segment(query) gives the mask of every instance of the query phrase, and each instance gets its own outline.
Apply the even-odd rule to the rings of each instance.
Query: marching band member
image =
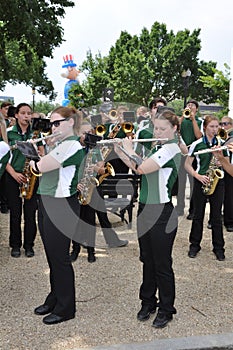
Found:
[[[36,315],[48,315],[43,318],[43,322],[48,325],[56,324],[74,318],[76,310],[75,301],[75,292],[74,273],[69,254],[70,243],[72,238],[76,233],[78,222],[80,207],[77,198],[77,191],[78,175],[82,161],[84,157],[84,152],[76,134],[76,130],[80,128],[81,118],[79,112],[73,108],[65,107],[59,107],[51,113],[51,123],[52,133],[56,133],[60,132],[62,140],[46,155],[37,162],[31,161],[32,170],[36,173],[42,173],[40,180],[38,191],[39,197],[39,211],[38,220],[41,237],[43,242],[48,263],[50,270],[50,291],[43,304],[34,309]]]
[[[189,174],[194,177],[193,200],[194,208],[194,212],[191,230],[189,237],[190,245],[188,255],[191,258],[195,258],[197,254],[201,249],[201,243],[203,232],[203,224],[207,199],[209,199],[210,209],[210,218],[212,226],[212,236],[213,252],[218,260],[221,261],[225,260],[223,230],[221,216],[221,211],[224,193],[224,180],[220,179],[213,183],[217,184],[215,189],[211,187],[211,181],[216,179],[211,170],[216,168],[220,168],[221,166],[211,153],[196,154],[194,153],[201,150],[210,148],[218,144],[219,142],[216,136],[219,129],[219,121],[217,117],[210,115],[205,116],[203,125],[204,133],[203,137],[194,142],[190,147],[188,156],[185,162],[185,168]],[[197,162],[197,168],[195,171],[192,165],[195,158]],[[229,162],[228,157],[225,161]]]
[[[158,313],[152,324],[155,328],[164,328],[176,312],[174,305],[175,297],[175,280],[172,265],[172,253],[173,245],[177,230],[178,218],[171,201],[171,192],[177,176],[181,156],[179,147],[175,139],[175,135],[179,128],[179,119],[175,114],[169,110],[165,110],[154,119],[154,133],[156,138],[167,138],[168,142],[162,141],[161,145],[155,146],[144,161],[133,149],[133,144],[131,140],[127,138],[123,139],[122,143],[124,152],[116,145],[115,147],[122,160],[135,172],[142,175],[140,190],[139,204],[137,216],[137,231],[140,250],[140,259],[143,264],[143,280],[140,289],[141,308],[137,315],[137,319],[141,321],[149,320],[150,315],[158,309]],[[158,291],[158,297],[155,295]]]
[[[12,151],[12,156],[6,167],[6,191],[10,213],[10,232],[9,243],[11,248],[11,256],[15,258],[20,257],[21,253],[20,249],[22,245],[22,232],[21,225],[22,211],[24,214],[24,236],[23,247],[25,250],[25,255],[28,257],[34,257],[34,252],[33,248],[37,230],[36,219],[37,202],[36,187],[34,190],[31,199],[22,199],[21,187],[27,182],[27,170],[25,170],[25,157],[17,148]],[[30,125],[32,112],[31,106],[26,103],[20,103],[16,108],[15,113],[16,123],[17,124],[7,129],[7,134],[10,146],[14,145],[18,141],[25,141],[31,139],[33,136],[33,132]]]
[[[181,125],[180,130],[181,136],[188,148],[196,139],[197,141],[202,135],[202,122],[201,118],[198,118],[197,114],[199,106],[198,102],[192,99],[187,102],[186,108],[188,111],[188,117],[184,117],[184,112],[179,121]],[[188,175],[190,186],[190,198],[187,219],[190,220],[192,219],[193,211],[192,191],[193,187],[193,179],[186,171],[184,165],[185,161],[185,157],[182,157],[179,171],[178,180],[178,185],[177,204],[176,209],[179,216],[183,216],[185,207],[185,195],[187,179],[187,175]],[[194,169],[196,166],[195,161],[193,165]]]

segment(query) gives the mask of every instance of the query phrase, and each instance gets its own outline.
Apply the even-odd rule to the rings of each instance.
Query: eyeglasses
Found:
[[[53,127],[51,126],[58,127],[59,127],[61,122],[66,121],[67,121],[71,118],[63,118],[65,119],[57,120],[56,120],[52,122],[50,122],[50,126]]]
[[[225,126],[230,125],[233,123],[229,122],[220,122],[219,125],[221,126]]]

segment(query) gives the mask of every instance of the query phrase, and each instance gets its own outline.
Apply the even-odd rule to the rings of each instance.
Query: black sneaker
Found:
[[[16,258],[20,257],[21,253],[20,248],[12,248],[11,252],[11,256],[15,258]]]
[[[158,312],[158,313],[154,321],[153,322],[152,326],[156,328],[164,328],[166,326],[168,322],[172,320],[173,318],[172,314],[165,314],[161,312]]]
[[[217,260],[220,261],[224,261],[225,259],[225,255],[223,251],[218,251],[214,252],[215,255]]]
[[[193,258],[195,258],[196,257],[198,252],[199,252],[199,250],[191,249],[190,249],[188,253],[188,257]]]
[[[156,311],[156,306],[152,306],[148,304],[144,305],[143,304],[140,310],[137,315],[137,319],[140,321],[145,321],[149,319],[151,314],[154,314]]]
[[[35,254],[33,248],[28,248],[26,249],[25,250],[25,256],[29,258],[34,257]]]

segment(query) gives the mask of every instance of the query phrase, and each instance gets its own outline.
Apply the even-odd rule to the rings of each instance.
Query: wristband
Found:
[[[131,155],[130,154],[129,159],[135,162],[136,164],[136,168],[141,165],[143,161],[139,156],[135,155]]]
[[[40,173],[40,171],[37,165],[37,162],[39,161],[34,161],[34,166],[37,172]]]

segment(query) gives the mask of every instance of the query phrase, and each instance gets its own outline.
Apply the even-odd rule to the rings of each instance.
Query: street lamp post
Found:
[[[35,95],[36,91],[34,85],[32,88],[32,99],[33,97],[32,104],[32,109],[34,113],[35,103]]]
[[[189,68],[185,71],[185,69],[181,74],[181,75],[183,79],[184,95],[184,109],[186,106],[186,102],[188,94],[189,84],[189,79],[191,75],[191,72]]]

